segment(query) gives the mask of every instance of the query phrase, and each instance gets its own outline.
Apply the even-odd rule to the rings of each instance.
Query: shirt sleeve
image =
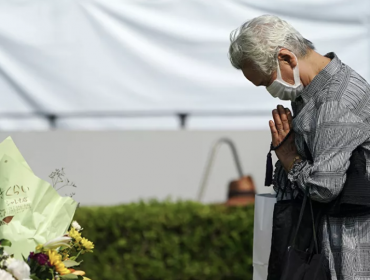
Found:
[[[359,117],[352,112],[344,105],[337,101],[331,101],[321,105],[318,111],[316,120],[310,120],[315,122],[315,129],[309,137],[312,137],[310,143],[309,148],[311,152],[313,161],[303,160],[295,164],[288,175],[288,179],[303,191],[308,184],[311,197],[314,200],[322,202],[329,202],[336,198],[343,188],[346,178],[346,172],[350,164],[350,157],[355,149],[369,139],[369,125],[364,123]]]

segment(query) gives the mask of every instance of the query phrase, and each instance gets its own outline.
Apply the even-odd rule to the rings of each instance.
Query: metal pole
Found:
[[[188,115],[189,114],[183,113],[179,113],[178,115],[180,122],[180,127],[181,129],[185,129],[186,127],[186,123]]]
[[[240,160],[236,148],[235,144],[230,139],[226,138],[220,138],[212,147],[211,152],[207,163],[205,169],[204,173],[199,190],[197,199],[199,202],[202,200],[208,181],[217,153],[222,144],[226,144],[230,147],[233,157],[237,170],[238,174],[240,178],[243,177],[243,173]]]
[[[50,127],[52,130],[56,129],[56,124],[57,116],[53,114],[50,114],[45,117],[48,119]]]

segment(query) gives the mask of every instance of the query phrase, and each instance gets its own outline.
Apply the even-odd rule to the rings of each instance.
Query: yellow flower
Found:
[[[69,236],[77,242],[75,243],[79,243],[81,241],[82,237],[81,238],[81,233],[79,233],[76,229],[72,227],[70,231],[69,232]]]
[[[70,270],[66,268],[64,264],[61,259],[61,255],[58,254],[57,251],[53,250],[49,250],[48,253],[50,264],[55,267],[55,270],[61,275],[70,274]]]
[[[83,239],[80,242],[80,243],[82,246],[85,252],[89,252],[93,250],[94,248],[94,244],[90,241],[85,238],[81,238]]]

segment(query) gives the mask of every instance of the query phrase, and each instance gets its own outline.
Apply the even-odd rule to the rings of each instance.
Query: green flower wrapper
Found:
[[[71,197],[61,197],[49,183],[35,176],[10,137],[0,143],[0,239],[9,239],[12,243],[12,247],[6,249],[9,254],[14,254],[16,258],[22,259],[22,255],[28,257],[29,253],[35,250],[36,246],[47,242],[53,239],[64,235],[71,223],[78,204]]]

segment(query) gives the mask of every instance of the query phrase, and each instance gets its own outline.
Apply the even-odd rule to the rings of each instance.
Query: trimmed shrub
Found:
[[[199,280],[222,280],[226,279],[243,280],[252,279],[253,216],[254,206],[242,207],[228,207],[221,205],[205,205],[193,202],[163,202],[152,201],[139,203],[109,207],[84,207],[77,210],[75,218],[84,228],[83,235],[95,243],[94,254],[85,254],[82,269],[89,273],[85,276],[94,280]]]

